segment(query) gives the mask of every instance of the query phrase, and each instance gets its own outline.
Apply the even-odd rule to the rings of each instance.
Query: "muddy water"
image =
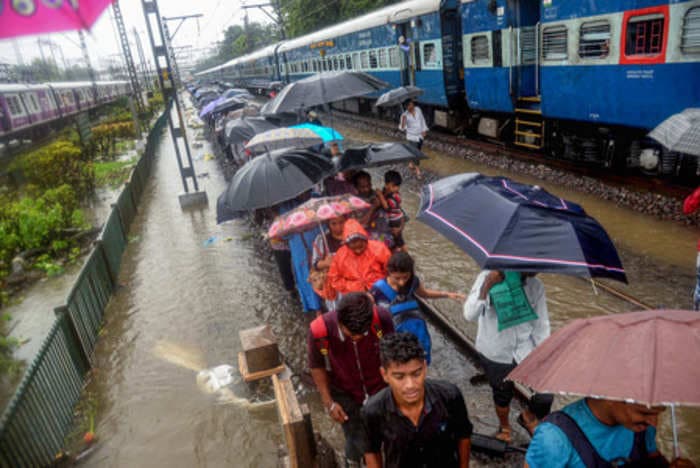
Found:
[[[421,167],[440,176],[465,172],[479,172],[491,175],[504,175],[525,183],[537,184],[556,194],[579,203],[604,226],[617,246],[628,275],[629,285],[612,282],[607,283],[654,307],[691,308],[690,293],[694,285],[697,231],[681,225],[662,221],[566,188],[517,174],[501,172],[457,158],[446,157],[428,150],[429,160],[422,163]],[[447,289],[468,290],[479,271],[478,266],[462,252],[421,222],[411,222],[407,227],[406,237],[417,260],[417,266],[429,285]],[[637,310],[637,307],[601,291],[596,294],[590,284],[580,279],[557,275],[542,275],[546,287],[549,311],[553,329],[557,329],[572,319],[589,316]],[[700,460],[700,435],[696,431],[700,426],[700,410],[684,408],[680,412],[680,439],[683,453],[695,460]],[[412,180],[402,190],[409,215],[416,212],[419,200],[419,186]],[[441,309],[448,311],[455,323],[469,330],[471,336],[476,336],[476,327],[461,320],[459,307],[448,304],[440,304]],[[341,131],[351,141],[380,141],[385,138],[341,126]],[[661,444],[666,454],[671,454],[670,415],[666,413],[660,431]],[[379,186],[381,181],[378,173],[374,175],[375,186]]]
[[[181,212],[176,196],[182,189],[169,138],[163,140],[158,160],[131,233],[134,239],[127,248],[120,278],[121,287],[110,304],[96,359],[97,372],[88,389],[98,400],[97,419],[98,448],[87,460],[86,465],[99,467],[144,466],[215,466],[260,467],[276,466],[278,446],[283,442],[274,408],[250,407],[233,398],[222,402],[200,390],[195,380],[197,370],[221,364],[235,364],[239,347],[238,330],[269,322],[278,337],[286,360],[296,373],[304,368],[304,339],[307,322],[297,303],[282,290],[273,261],[261,247],[258,231],[242,220],[216,226],[214,201],[225,185],[216,163],[200,158],[209,148],[195,150],[197,174],[209,173],[199,181],[211,200],[208,210]],[[479,270],[469,258],[421,223],[410,222],[406,235],[424,281],[432,287],[467,291]],[[434,361],[430,374],[456,382],[463,390],[477,431],[489,434],[497,429],[487,386],[470,387],[468,380],[475,372],[468,360],[433,327]],[[588,284],[575,278],[545,277],[554,327],[574,317],[631,309],[624,303],[607,295],[596,296]],[[693,280],[680,274],[677,285],[660,284],[650,291],[643,290],[665,271],[684,271],[683,260],[663,262],[663,248],[635,254],[636,243],[623,244],[623,256],[633,279],[646,282],[634,294],[646,292],[645,298],[683,303],[679,296]],[[316,396],[296,381],[303,399],[311,404],[314,426],[340,448],[342,433],[321,411]],[[479,169],[449,158],[434,158],[426,167],[447,173]],[[440,300],[437,305],[447,311],[454,321],[474,335],[476,329],[462,322],[458,305]],[[700,443],[684,428],[680,438],[695,457],[700,453]],[[474,466],[515,466],[522,461],[516,456],[499,463],[481,457]],[[404,194],[409,214],[417,205],[416,185],[408,183]],[[237,382],[232,389],[239,396],[259,396],[266,391],[251,391]],[[681,237],[691,233],[673,232],[667,236],[682,246]],[[619,232],[611,232],[619,245],[626,237],[621,223]],[[696,422],[685,413],[684,425],[691,426]],[[356,140],[371,137],[347,131]],[[517,442],[527,441],[518,431]],[[615,207],[607,208],[615,219]],[[646,239],[661,239],[648,234]],[[635,270],[639,256],[640,271]]]

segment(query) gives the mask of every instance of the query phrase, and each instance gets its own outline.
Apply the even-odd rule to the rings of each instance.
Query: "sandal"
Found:
[[[534,433],[534,429],[535,429],[538,423],[538,422],[535,418],[535,421],[528,423],[525,420],[523,413],[520,413],[516,420],[517,423],[532,437]]]
[[[503,442],[510,444],[512,440],[511,437],[511,430],[512,429],[508,428],[499,427],[499,428],[498,432],[494,435],[494,438]]]

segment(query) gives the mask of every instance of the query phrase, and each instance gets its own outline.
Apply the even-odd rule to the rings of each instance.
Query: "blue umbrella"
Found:
[[[469,254],[484,269],[555,273],[610,278],[627,283],[626,276],[617,252],[609,236],[598,222],[586,214],[581,206],[553,195],[541,188],[515,182],[503,177],[489,177],[476,173],[466,173],[448,177],[423,187],[420,210],[417,218],[442,234]]]
[[[225,100],[227,98],[221,97],[218,98],[213,100],[204,106],[199,114],[199,117],[202,118],[211,113],[217,105]]]
[[[334,129],[330,127],[326,127],[313,124],[309,123],[305,123],[289,127],[292,128],[309,129],[315,133],[326,143],[333,141],[341,141],[345,138],[341,134]]]

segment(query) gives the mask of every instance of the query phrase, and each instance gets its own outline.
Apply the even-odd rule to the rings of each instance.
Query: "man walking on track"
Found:
[[[360,414],[362,404],[386,385],[380,374],[379,341],[383,336],[395,332],[390,313],[375,306],[368,293],[347,293],[340,301],[336,310],[317,317],[311,324],[308,339],[308,359],[312,377],[328,414],[331,418],[342,425],[346,441],[345,446],[346,466],[358,466],[366,450],[366,436]]]
[[[399,130],[406,132],[406,139],[420,150],[422,148],[423,142],[428,130],[428,128],[422,112],[412,99],[408,99],[404,103],[405,110],[400,118]],[[409,168],[414,171],[417,177],[421,178],[421,172],[417,161],[415,164],[411,161]]]

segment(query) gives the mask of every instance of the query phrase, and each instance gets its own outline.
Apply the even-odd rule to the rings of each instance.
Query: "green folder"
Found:
[[[504,280],[492,287],[489,294],[491,303],[496,311],[498,319],[498,328],[499,332],[508,328],[539,318],[530,303],[523,288],[521,274],[514,271],[506,271]]]

